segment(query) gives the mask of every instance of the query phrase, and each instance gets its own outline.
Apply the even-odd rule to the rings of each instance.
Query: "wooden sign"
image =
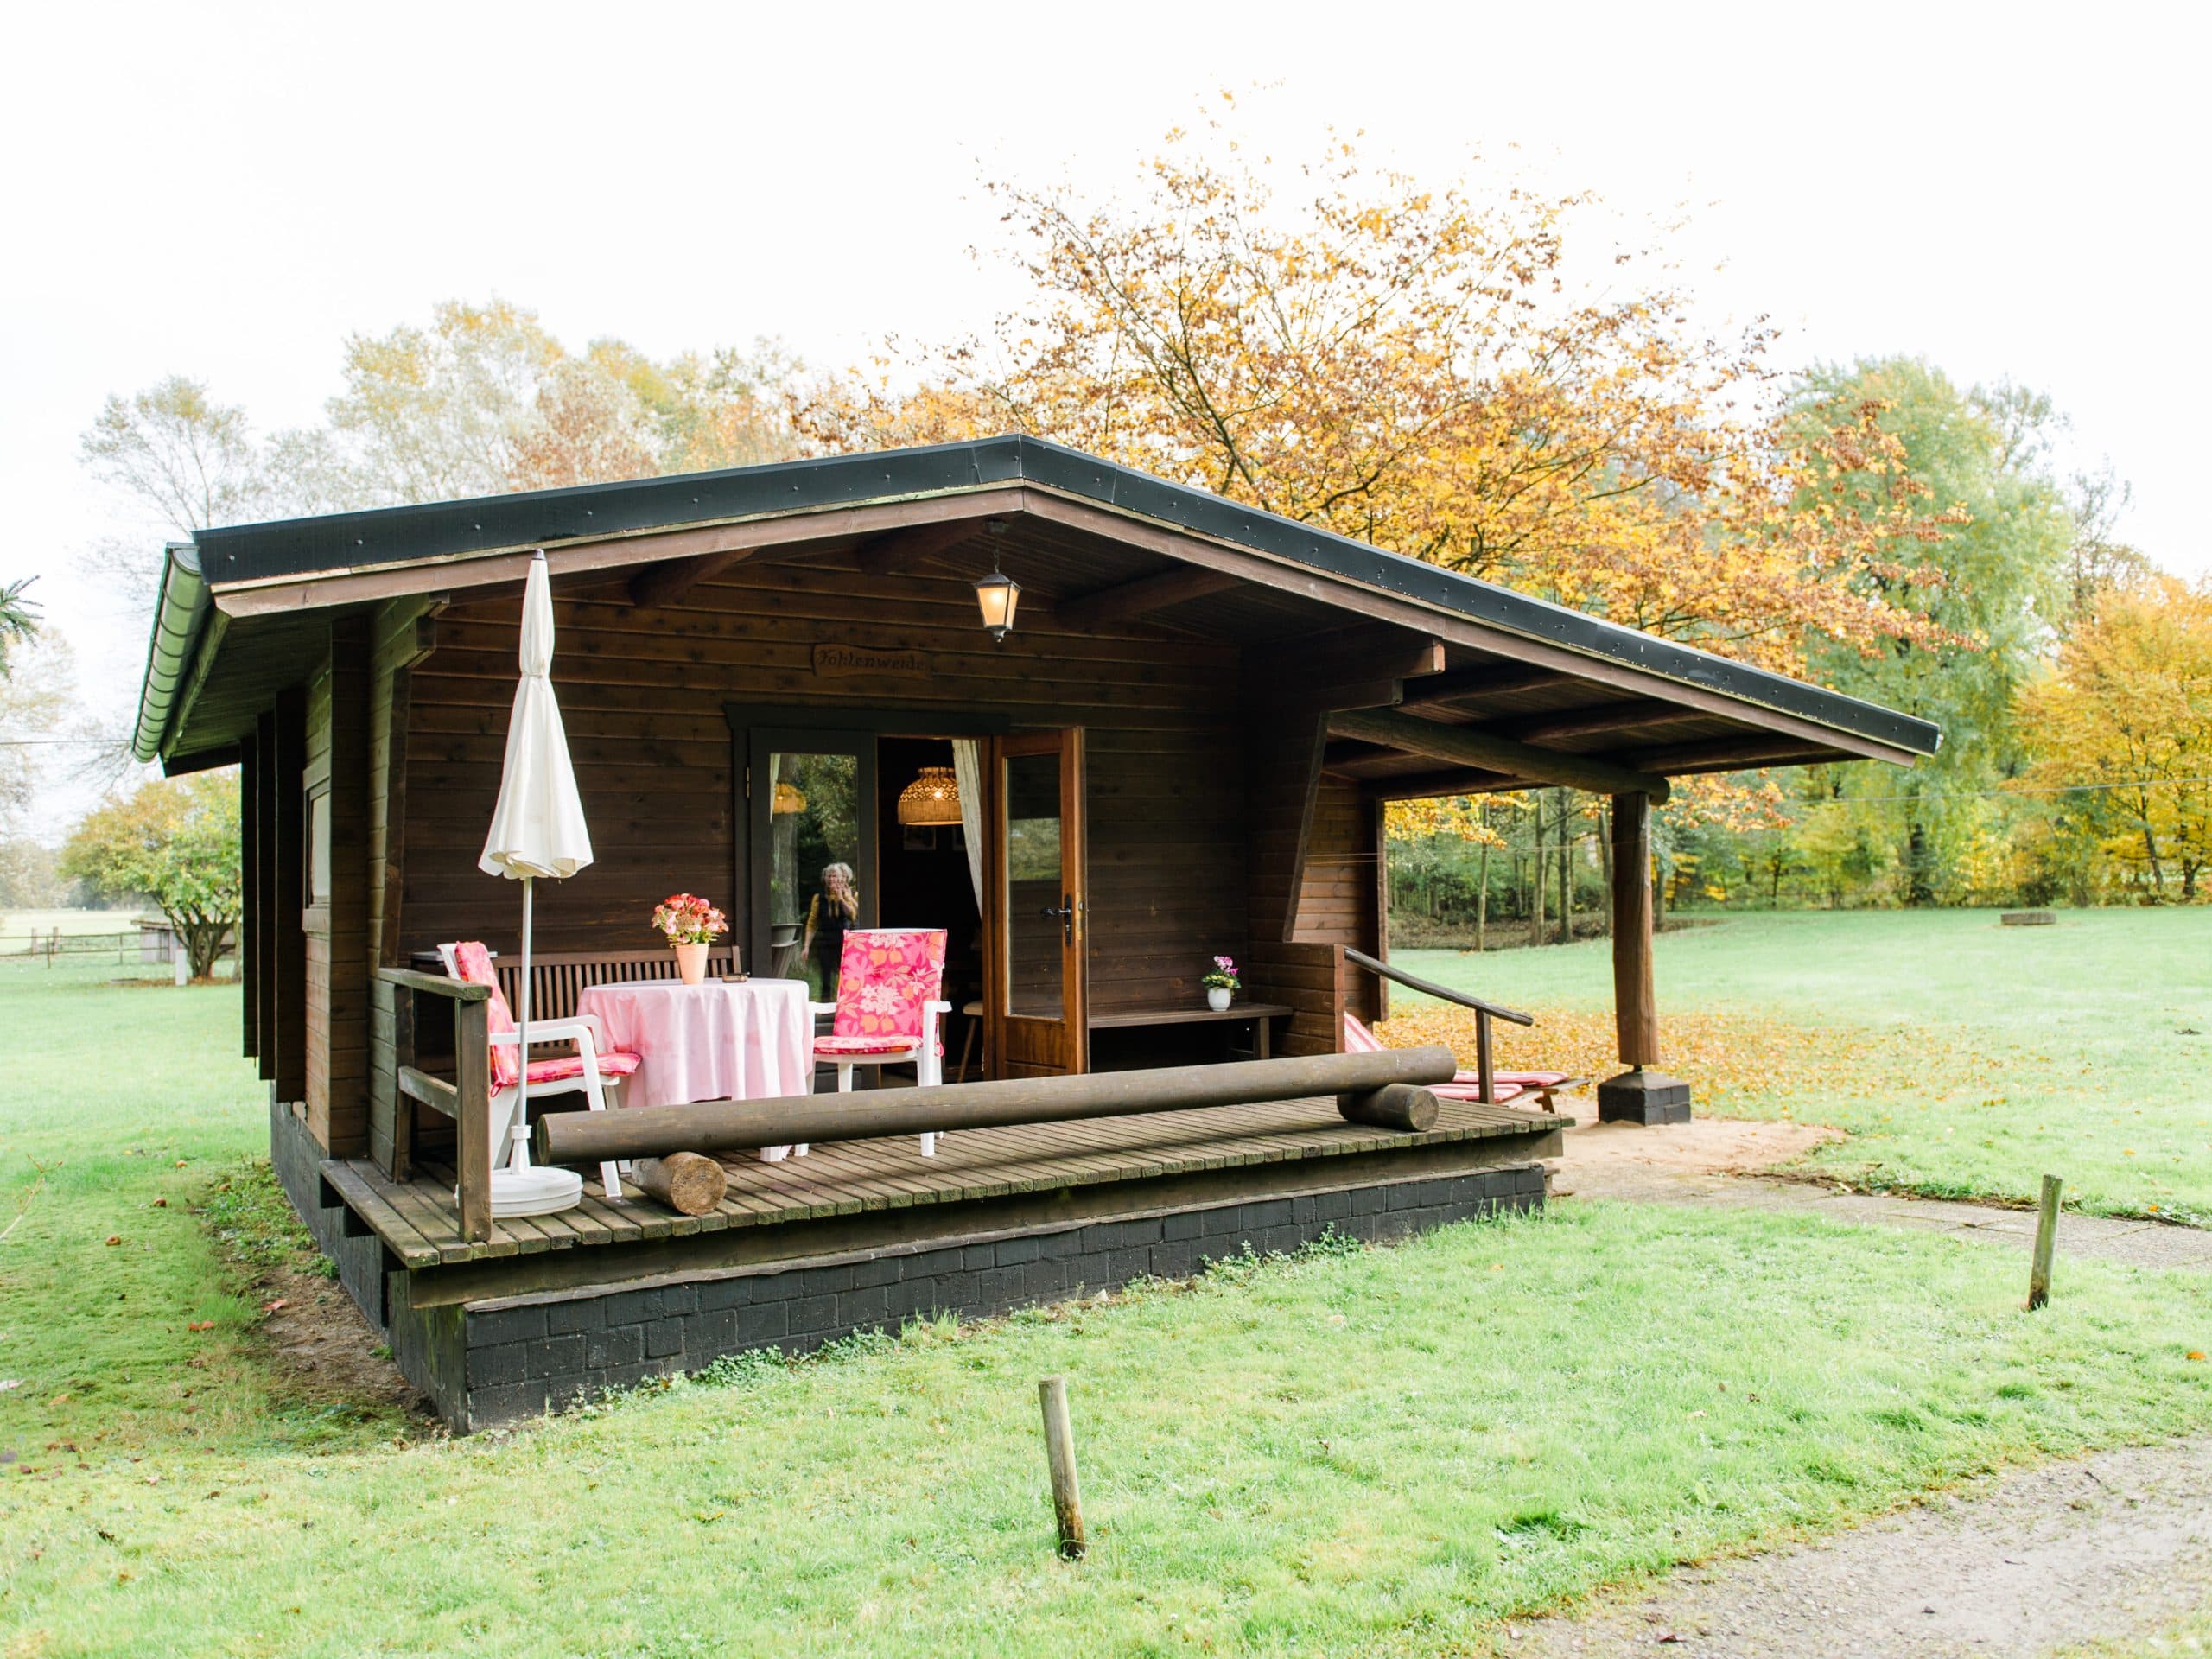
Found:
[[[931,670],[928,654],[917,650],[887,650],[842,645],[817,644],[811,652],[814,673],[822,677],[842,677],[886,674],[927,678]]]

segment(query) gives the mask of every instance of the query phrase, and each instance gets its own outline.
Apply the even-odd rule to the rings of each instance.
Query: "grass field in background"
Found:
[[[1691,1083],[1697,1108],[1733,1116],[1784,1116],[1848,1129],[1852,1139],[1815,1154],[1814,1166],[1865,1182],[1940,1195],[2028,1199],[2045,1172],[2059,1174],[2084,1208],[2212,1224],[2212,907],[2065,912],[2052,928],[2002,928],[1994,912],[1796,913],[1740,918],[1660,936],[1656,967],[1666,1068]],[[1503,1034],[1503,1065],[1560,1052],[1580,1071],[1611,1071],[1610,947],[1603,941],[1478,956],[1443,950],[1393,953],[1408,970],[1539,1014],[1537,1031]],[[1394,1009],[1420,1016],[1427,1000],[1394,991]]]
[[[0,1435],[0,1654],[470,1652],[565,1655],[1309,1652],[1380,1655],[1489,1652],[1496,1621],[1684,1560],[1830,1528],[2002,1462],[2212,1427],[2211,1288],[2202,1278],[2069,1262],[2051,1309],[2023,1315],[2019,1259],[1957,1241],[1751,1212],[1571,1204],[1541,1219],[1459,1226],[1397,1247],[1228,1268],[1200,1282],[974,1326],[927,1325],[798,1364],[755,1360],[523,1430],[446,1443],[384,1408],[314,1399],[270,1362],[208,1230],[267,1224],[232,1207],[266,1135],[262,1087],[238,1060],[236,989],[105,985],[114,969],[0,963],[0,1020],[37,1061],[0,1071],[1,1306]],[[1819,962],[1763,1020],[1777,1032],[1847,1004],[1854,1031],[1910,1040],[1911,1000],[1881,986],[1852,995],[1853,969],[1899,948],[1847,916],[1826,934],[1744,924],[1749,957]],[[1052,1372],[1069,1376],[1094,1556],[1080,1567],[1055,1560],[1033,1385]],[[1666,938],[1662,996],[1709,998],[1726,1032],[1732,984],[1764,987],[1777,969],[1729,965],[1728,926]],[[1580,968],[1575,948],[1484,959],[1485,993],[1571,1017]],[[2128,916],[2101,949],[2140,963],[2183,948],[2164,917]],[[2085,1027],[2045,1039],[2053,1067],[2102,1065],[2101,1034]],[[1973,918],[1917,918],[1934,955],[1956,959]],[[2107,1020],[2158,1012],[2105,988]]]

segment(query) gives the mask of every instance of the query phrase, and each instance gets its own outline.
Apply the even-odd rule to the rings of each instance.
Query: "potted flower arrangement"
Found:
[[[728,928],[725,914],[696,894],[678,893],[664,900],[653,912],[652,925],[665,936],[674,950],[683,984],[695,987],[703,982],[709,952],[714,938]]]
[[[1233,959],[1224,954],[1213,957],[1214,968],[1203,977],[1202,983],[1206,988],[1209,1007],[1215,1012],[1225,1012],[1230,1007],[1233,994],[1242,987]]]

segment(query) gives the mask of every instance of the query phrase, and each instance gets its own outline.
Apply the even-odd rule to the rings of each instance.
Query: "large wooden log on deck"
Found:
[[[1393,1084],[1378,1090],[1340,1096],[1338,1102],[1340,1113],[1347,1121],[1405,1132],[1424,1133],[1434,1128],[1440,1109],[1438,1097],[1431,1090],[1407,1084]]]
[[[631,1179],[641,1191],[684,1216],[701,1216],[718,1207],[727,1190],[727,1173],[718,1161],[698,1153],[683,1151],[669,1154],[665,1158],[641,1158],[635,1161]]]
[[[684,1150],[709,1153],[788,1144],[906,1135],[1325,1096],[1368,1094],[1395,1084],[1425,1084],[1447,1081],[1457,1068],[1449,1048],[1430,1047],[1274,1058],[1246,1062],[985,1082],[893,1091],[708,1103],[547,1116],[535,1128],[536,1156],[545,1164],[655,1157]]]

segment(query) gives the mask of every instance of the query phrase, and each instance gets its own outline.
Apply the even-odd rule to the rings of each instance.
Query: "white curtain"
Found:
[[[963,827],[968,861],[980,912],[983,906],[982,855],[983,852],[982,794],[980,743],[977,740],[955,739],[952,742],[956,781],[961,805]]]

